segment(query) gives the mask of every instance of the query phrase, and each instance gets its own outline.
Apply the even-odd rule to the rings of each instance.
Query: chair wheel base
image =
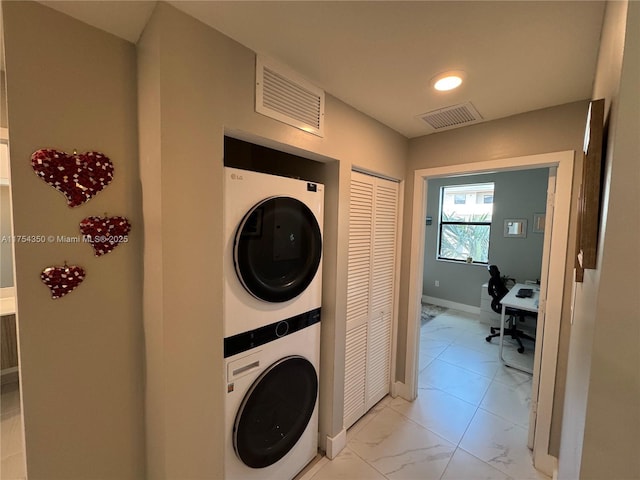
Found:
[[[491,338],[491,336],[487,336],[485,339],[486,341],[490,343],[491,341],[492,336]]]
[[[524,354],[524,349],[525,351],[524,347],[519,347],[517,350],[518,352],[522,354],[523,352]]]

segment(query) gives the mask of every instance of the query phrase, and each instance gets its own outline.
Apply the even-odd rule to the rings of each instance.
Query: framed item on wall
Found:
[[[603,152],[605,144],[604,137],[604,99],[591,101],[588,113],[583,148],[583,168],[582,181],[578,203],[578,227],[577,236],[576,281],[582,281],[584,269],[596,269],[597,253],[597,246],[599,230],[602,173],[603,167]]]
[[[546,214],[544,213],[534,213],[533,217],[533,221],[532,232],[535,233],[544,233],[545,227]]]
[[[527,219],[504,219],[504,237],[517,238],[526,238],[527,232]]]

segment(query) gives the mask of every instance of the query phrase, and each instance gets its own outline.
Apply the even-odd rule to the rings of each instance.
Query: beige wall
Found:
[[[223,425],[221,237],[218,226],[222,200],[223,133],[327,162],[321,386],[321,427],[323,435],[335,435],[341,429],[349,181],[351,168],[359,167],[399,179],[412,179],[416,169],[581,148],[586,102],[578,102],[408,141],[403,137],[328,95],[325,138],[315,137],[253,112],[254,53],[162,2],[157,7],[138,47],[140,176],[143,185],[144,247],[138,176],[135,51],[134,46],[34,3],[5,2],[15,226],[17,234],[75,234],[79,220],[89,214],[125,214],[133,221],[132,242],[97,260],[88,246],[49,244],[43,246],[19,245],[16,250],[19,314],[29,478],[143,478],[144,470],[143,384],[146,380],[147,457],[149,478],[220,477],[221,471]],[[626,228],[623,205],[634,173],[629,144],[620,143],[609,159],[611,185],[602,268],[586,279],[585,292],[598,293],[598,318],[629,318],[616,327],[633,330],[632,295],[625,298],[608,289],[620,284],[618,274],[636,266],[620,253],[629,241],[640,241],[637,235],[622,235]],[[69,210],[60,194],[36,178],[26,159],[41,147],[105,151],[117,165],[114,183],[87,204]],[[633,334],[612,334],[597,327],[593,332],[599,357],[591,365],[591,384],[580,384],[571,394],[588,393],[590,413],[605,411],[611,398],[606,392],[628,379],[634,387],[623,391],[622,411],[632,411],[637,377],[629,370],[639,358],[613,355],[622,351],[605,340],[625,338],[636,351]],[[84,265],[89,275],[79,289],[61,300],[52,301],[37,276],[43,267],[66,260]],[[585,479],[600,474],[599,435],[613,433],[594,413],[585,419]],[[400,305],[406,305],[413,181],[406,183]],[[570,295],[566,295],[563,313],[556,399],[561,398],[568,340]],[[400,309],[398,352],[406,346],[406,309]],[[611,363],[629,375],[616,377],[612,386],[605,373]],[[586,293],[576,304],[576,318],[590,307]],[[404,363],[400,354],[396,378],[404,381]],[[637,60],[626,80],[628,89],[637,74]],[[595,95],[616,99],[614,92],[599,92],[597,79]],[[558,439],[557,407],[554,411],[554,439]],[[606,275],[611,287],[601,287],[599,280]],[[630,8],[638,25],[638,5]],[[628,119],[632,112],[621,110],[620,117]],[[146,379],[141,369],[146,354]],[[143,255],[145,289],[142,295]],[[144,303],[144,337],[141,297]]]
[[[164,368],[164,304],[163,277],[162,198],[161,135],[160,95],[158,27],[157,17],[153,17],[145,27],[145,34],[137,44],[138,88],[138,120],[140,180],[142,185],[144,226],[145,236],[143,252],[143,313],[145,336],[144,351],[147,367],[145,373],[145,410],[147,477],[151,479],[165,478],[164,446],[166,441],[165,434],[166,429],[162,419],[166,405],[164,398],[165,381]],[[155,458],[150,458],[150,452],[154,454]]]
[[[98,259],[89,244],[16,244],[16,259],[19,335],[28,473],[30,479],[139,479],[145,476],[143,401],[142,257],[142,217],[137,155],[136,66],[135,46],[33,2],[3,2],[11,148],[11,167],[15,233],[19,235],[78,235],[78,222],[88,215],[127,215],[133,226],[129,243]],[[109,156],[116,167],[113,183],[86,204],[70,209],[63,196],[38,178],[30,166],[30,156],[36,149],[49,147],[67,151],[99,150]],[[60,299],[52,300],[46,286],[38,278],[44,267],[65,263],[82,265],[88,274],[77,290]]]
[[[564,415],[559,463],[559,479],[640,478],[640,313],[639,281],[640,261],[635,253],[640,242],[640,217],[638,213],[640,172],[640,143],[637,136],[640,131],[640,99],[637,94],[640,83],[640,4],[636,2],[609,2],[607,6],[594,89],[593,98],[606,98],[606,121],[609,125],[597,269],[585,271],[584,283],[576,285],[574,318],[571,332]]]
[[[357,166],[399,179],[404,178],[407,139],[332,97],[326,97],[325,134],[323,139],[254,113],[255,53],[168,5],[158,4],[139,44],[141,170],[145,224],[145,324],[147,343],[147,384],[148,466],[150,478],[220,478],[222,470],[223,412],[222,304],[222,241],[221,222],[223,150],[224,133],[326,162],[326,197],[324,241],[320,419],[321,437],[338,434],[342,427],[347,239],[349,183],[351,167]]]
[[[0,127],[7,128],[8,124],[7,115],[5,92],[6,86],[5,74],[4,69],[4,65],[0,65],[0,76]]]
[[[342,397],[344,325],[349,178],[354,165],[402,180],[408,140],[332,97],[326,97],[326,137],[319,138],[253,113],[254,53],[167,5],[158,5],[138,49],[140,169],[144,200],[144,237],[140,209],[141,197],[136,158],[137,138],[135,50],[132,45],[34,3],[13,2],[6,7],[9,86],[16,233],[75,234],[78,220],[89,214],[126,214],[133,223],[132,241],[105,257],[94,259],[88,246],[48,244],[40,248],[19,246],[17,256],[28,465],[30,478],[141,478],[144,474],[144,423],[147,419],[149,478],[219,477],[222,466],[222,389],[221,260],[222,240],[218,227],[222,194],[221,180],[224,133],[327,162],[324,274],[321,427],[325,434],[336,435],[342,427]],[[70,150],[101,149],[115,161],[115,181],[86,205],[70,210],[61,195],[37,179],[26,160],[35,149],[47,146]],[[53,303],[37,276],[44,266],[67,261],[84,265],[89,275],[74,293]],[[142,253],[146,267],[142,293]],[[56,35],[40,36],[41,31],[56,31]],[[103,302],[88,315],[93,302]],[[46,79],[32,73],[46,71]],[[142,302],[145,313],[142,333]]]
[[[414,139],[410,141],[406,178],[412,180],[415,170],[440,166],[445,166],[567,150],[581,151],[588,102],[582,101],[518,115],[494,121]],[[398,352],[406,351],[407,333],[408,281],[412,209],[421,207],[412,205],[413,191],[413,181],[407,181],[405,191],[405,203],[401,274],[400,307]],[[564,298],[560,340],[551,442],[551,453],[556,455],[559,442],[559,431],[566,359],[566,348],[570,311],[570,286]],[[405,373],[404,357],[399,356],[396,375],[399,381],[404,381]],[[571,285],[573,248],[568,252],[566,284]],[[575,216],[572,212],[569,242],[570,247],[575,244]],[[574,177],[574,199],[577,195],[575,184],[581,170],[581,155],[576,155],[577,168]]]

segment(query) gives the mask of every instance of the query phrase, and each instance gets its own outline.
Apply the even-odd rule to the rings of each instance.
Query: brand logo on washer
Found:
[[[243,180],[243,176],[242,175],[238,175],[234,173],[233,172],[230,176],[231,179],[234,180]]]

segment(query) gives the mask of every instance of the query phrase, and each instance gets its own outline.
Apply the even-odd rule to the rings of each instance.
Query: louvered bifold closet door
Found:
[[[396,255],[396,241],[398,206],[398,183],[376,177],[375,181],[373,231],[371,309],[369,324],[368,347],[366,406],[367,410],[389,393],[392,325]]]
[[[346,428],[351,425],[366,412],[365,407],[367,346],[368,324],[371,283],[371,254],[373,243],[373,215],[374,185],[367,176],[353,172],[351,184],[349,238],[347,292],[346,343],[343,422]]]
[[[378,401],[389,392],[390,378],[391,339],[392,332],[396,238],[398,205],[398,183],[352,171],[350,210],[346,341],[345,370],[344,427],[348,428]]]

